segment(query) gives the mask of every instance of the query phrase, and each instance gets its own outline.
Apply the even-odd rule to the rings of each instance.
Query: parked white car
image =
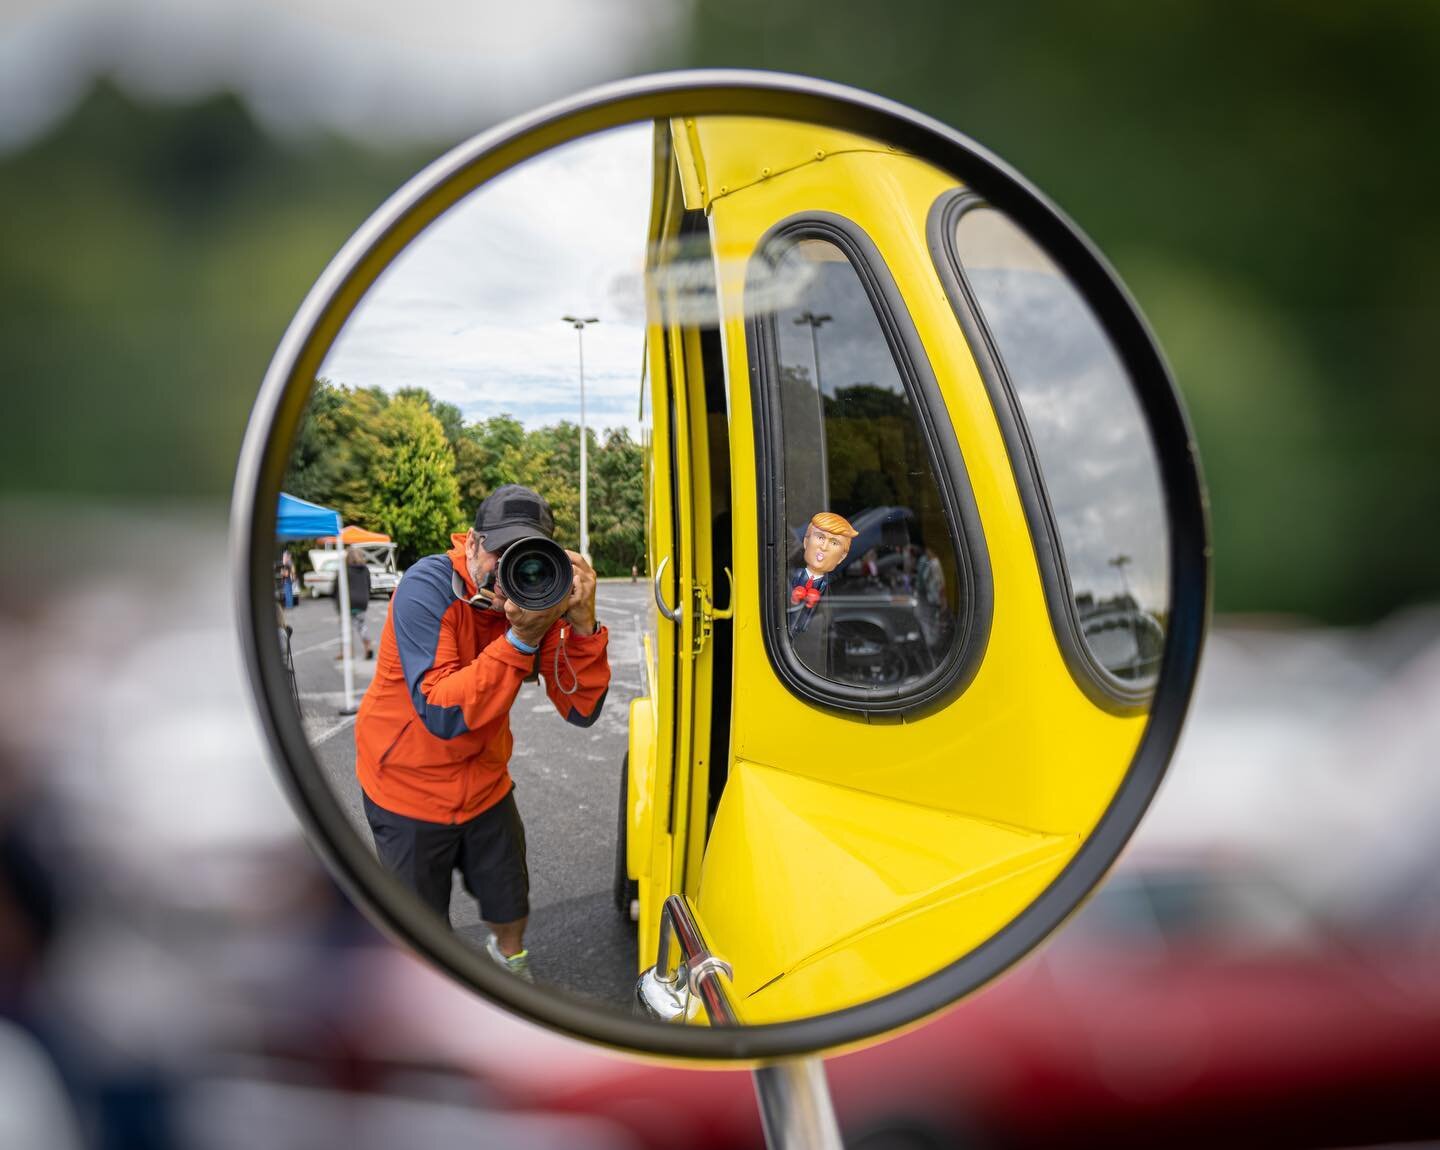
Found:
[[[356,545],[364,555],[371,574],[371,596],[392,596],[403,573],[397,569],[395,558],[396,545],[392,543],[366,543]],[[308,551],[312,570],[304,574],[302,582],[311,598],[325,597],[335,594],[335,574],[344,552],[328,549]]]

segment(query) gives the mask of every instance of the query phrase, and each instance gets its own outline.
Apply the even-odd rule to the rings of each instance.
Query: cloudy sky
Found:
[[[546,153],[479,188],[422,234],[377,282],[345,327],[325,363],[323,374],[334,382],[394,389],[418,385],[460,408],[469,421],[509,412],[531,428],[579,417],[578,335],[562,316],[599,317],[583,331],[587,422],[597,428],[627,426],[638,439],[638,410],[643,348],[643,308],[637,294],[650,210],[652,127],[646,122],[586,139]]]
[[[1168,608],[1168,532],[1158,460],[1127,373],[1087,307],[1066,281],[1043,270],[970,268],[968,277],[1002,353],[1024,417],[1056,520],[1073,589],[1103,599],[1128,590],[1147,611],[1162,612]],[[1111,562],[1124,555],[1123,568]]]

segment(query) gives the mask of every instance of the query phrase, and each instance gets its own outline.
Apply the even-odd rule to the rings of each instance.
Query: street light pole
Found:
[[[808,326],[810,330],[813,362],[815,367],[815,380],[817,392],[821,392],[820,368],[818,358],[818,330],[825,324],[831,322],[833,317],[827,313],[818,315],[808,310],[793,320],[796,325]]]
[[[827,313],[818,315],[808,310],[793,320],[794,325],[809,326],[812,348],[812,356],[815,372],[815,382],[817,409],[817,442],[820,447],[818,454],[820,469],[820,493],[822,500],[828,501],[829,496],[828,477],[828,461],[824,450],[825,438],[825,425],[824,400],[818,354],[818,331],[825,324],[831,322],[833,317]]]
[[[1130,604],[1128,609],[1132,639],[1131,678],[1138,676],[1139,654],[1139,637],[1136,616],[1138,612],[1138,603],[1131,594],[1124,568],[1132,563],[1132,557],[1124,553],[1119,553],[1107,561],[1108,565],[1114,567],[1119,575],[1122,589],[1122,604],[1127,599]]]
[[[590,563],[588,521],[588,480],[587,437],[585,403],[583,345],[583,331],[586,326],[600,322],[596,317],[580,318],[566,315],[561,320],[570,324],[577,332],[579,363],[580,425],[580,466],[579,552]]]

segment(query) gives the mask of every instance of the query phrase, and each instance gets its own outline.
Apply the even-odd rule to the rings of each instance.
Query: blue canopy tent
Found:
[[[276,525],[276,539],[335,537],[337,549],[344,550],[340,540],[342,522],[338,511],[317,505],[282,492],[279,496]],[[353,669],[348,585],[342,557],[336,580],[336,593],[339,598],[341,642],[343,659],[345,714],[354,714],[354,673]]]
[[[282,492],[279,496],[276,533],[277,539],[304,538],[316,538],[337,535],[341,532],[341,519],[338,511],[317,505]]]

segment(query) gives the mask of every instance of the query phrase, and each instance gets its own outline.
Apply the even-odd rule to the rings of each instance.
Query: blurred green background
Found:
[[[1440,5],[1411,3],[1034,2],[983,6],[930,0],[831,0],[822,6],[761,0],[698,0],[669,35],[645,44],[645,4],[631,6],[629,63],[600,73],[678,66],[747,66],[808,73],[880,92],[953,124],[1009,160],[1052,196],[1110,256],[1159,333],[1194,419],[1213,501],[1219,611],[1294,612],[1333,622],[1369,621],[1440,590],[1440,542],[1432,528],[1440,495],[1440,399],[1427,358],[1440,291],[1432,266],[1440,254],[1440,214],[1432,209],[1440,107]],[[278,139],[260,127],[245,100],[223,91],[168,101],[136,94],[102,74],[48,131],[0,154],[0,371],[7,403],[0,429],[0,485],[7,494],[128,502],[179,499],[224,505],[247,413],[271,353],[304,293],[351,231],[405,178],[464,135],[440,131],[386,144],[313,132]],[[545,77],[551,96],[577,88],[560,69]]]

